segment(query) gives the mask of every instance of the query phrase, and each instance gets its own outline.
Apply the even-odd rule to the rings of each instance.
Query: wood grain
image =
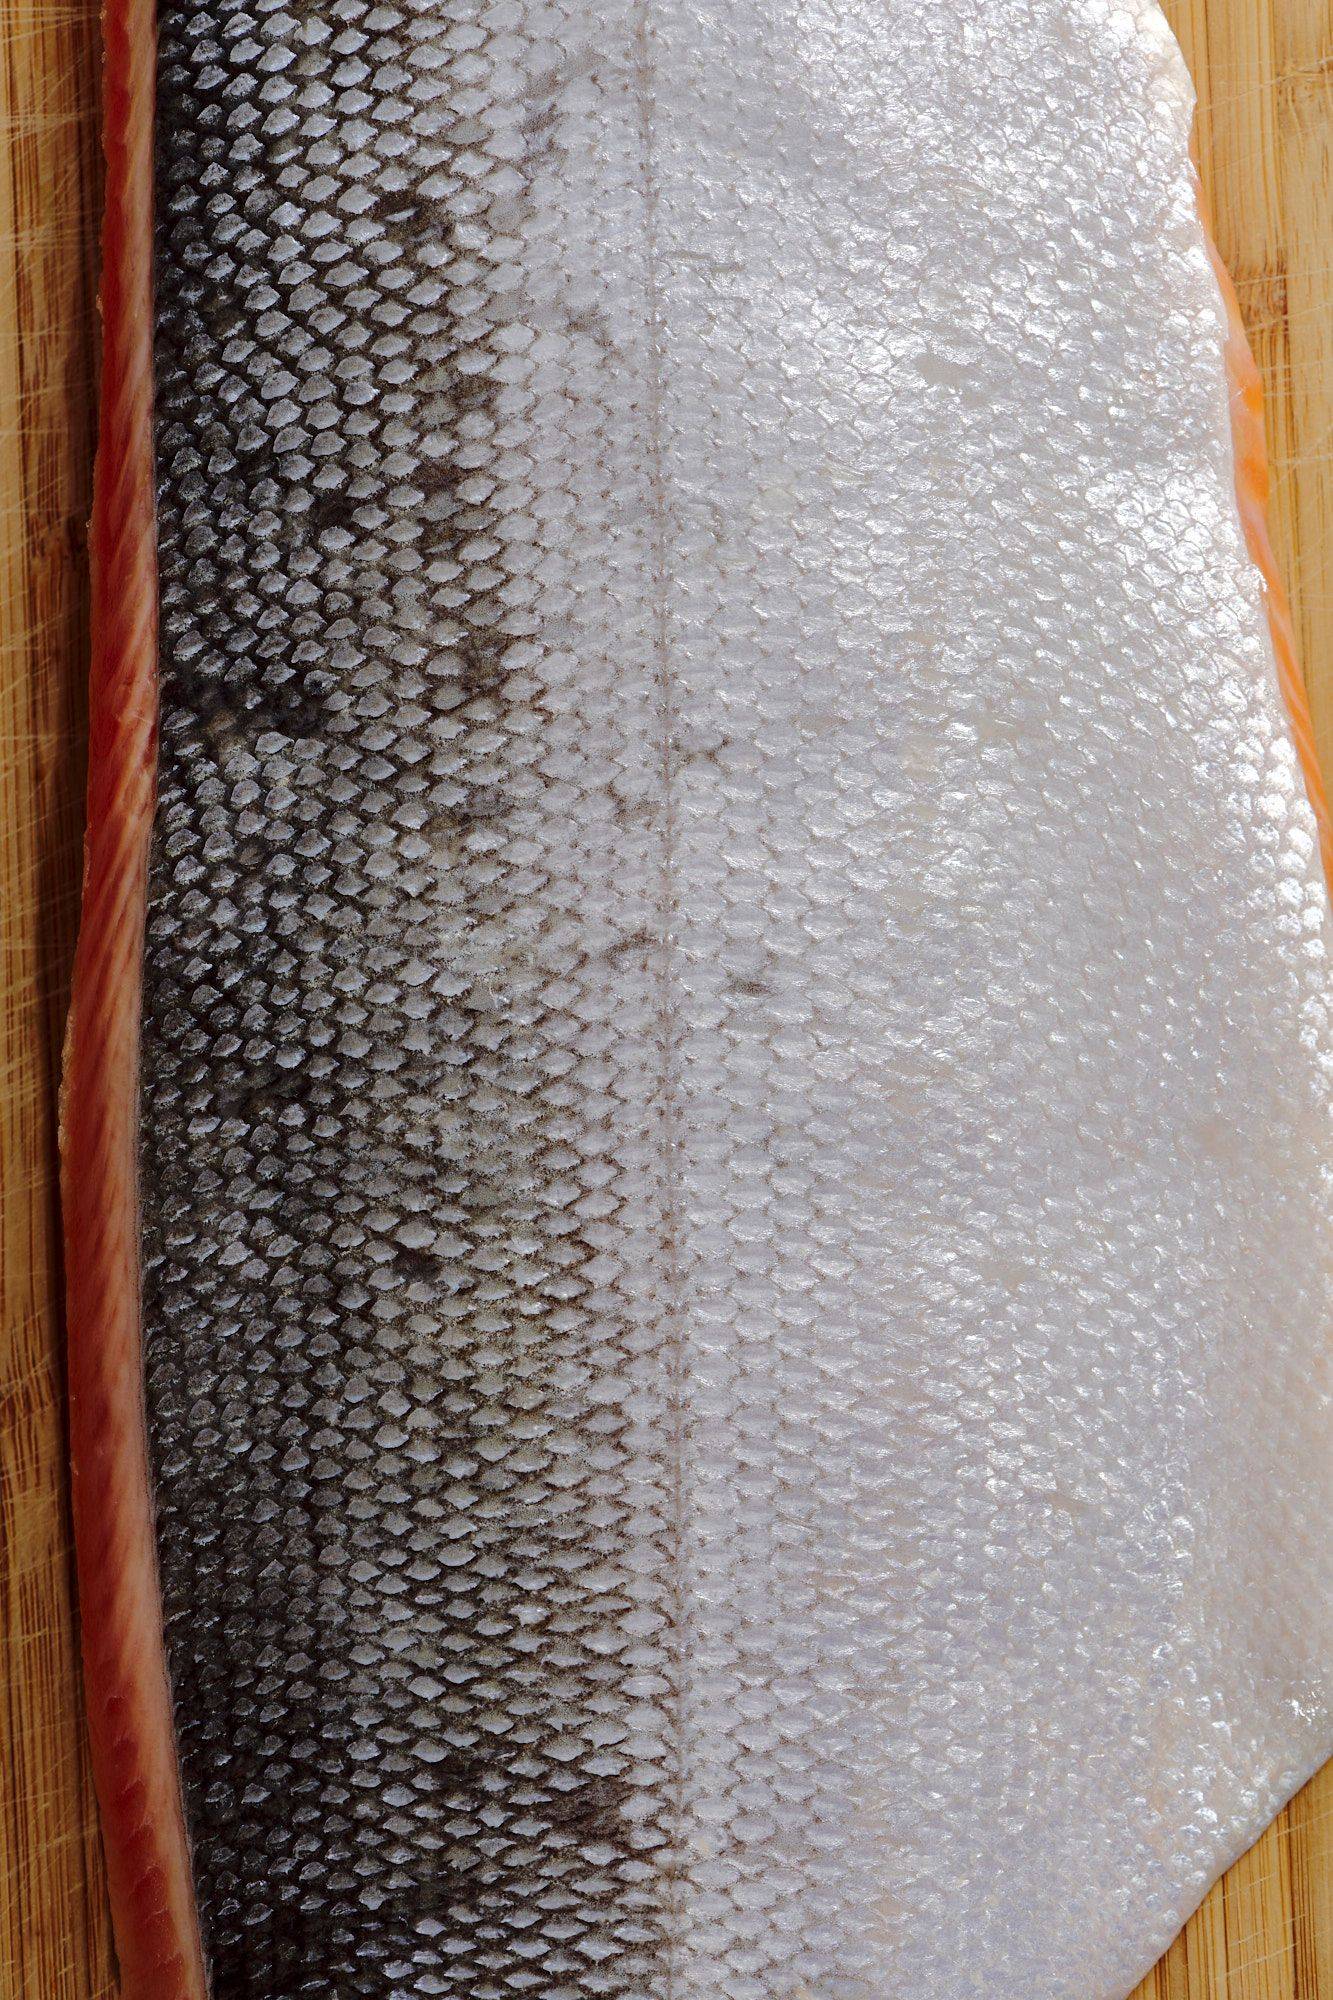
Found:
[[[95,355],[92,252],[97,198],[95,0],[0,0],[0,608],[0,2000],[112,2000],[116,1990],[80,1709],[64,1466],[54,1180],[55,1086],[74,926],[80,846],[82,680],[86,641],[84,526],[88,506]],[[1268,388],[1274,535],[1291,588],[1325,768],[1333,784],[1333,0],[1165,0],[1201,91],[1200,159],[1218,239],[1232,271]],[[1333,1766],[1304,1791],[1216,1888],[1134,2000],[1333,2000]]]
[[[0,1649],[0,1994],[7,2000],[92,2000],[115,1989],[81,1714],[65,1489],[54,1161],[54,1095],[78,886],[82,776],[82,667],[86,646],[84,524],[88,508],[94,377],[93,230],[97,189],[95,10],[72,0],[0,0],[0,570]]]

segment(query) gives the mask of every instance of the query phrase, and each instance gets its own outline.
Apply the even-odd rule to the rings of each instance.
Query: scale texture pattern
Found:
[[[142,1176],[147,1392],[168,1642],[197,1890],[218,2000],[1121,2000],[1214,1876],[1328,1749],[1328,1287],[1333,1049],[1327,897],[1235,499],[1220,305],[1188,170],[1189,86],[1155,5],[1099,0],[163,0],[159,84],[157,360],[163,726],[145,965]]]

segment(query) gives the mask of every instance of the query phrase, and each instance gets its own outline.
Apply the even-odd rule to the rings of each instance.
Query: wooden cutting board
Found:
[[[93,429],[95,346],[93,231],[97,203],[96,0],[0,0],[0,675],[0,2000],[112,2000],[116,1986],[80,1708],[62,1427],[54,1095],[78,886],[86,602],[84,546]],[[1219,239],[1234,275],[1269,391],[1275,535],[1293,594],[1325,767],[1333,782],[1333,0],[1167,0],[1201,91],[1200,157]],[[1333,2000],[1333,1767],[1329,1767],[1218,1886],[1135,2000]]]

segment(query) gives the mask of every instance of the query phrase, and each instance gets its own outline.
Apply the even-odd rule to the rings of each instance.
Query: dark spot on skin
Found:
[[[356,503],[344,484],[319,489],[315,490],[308,516],[310,533],[317,540],[330,530],[351,533],[355,530]]]
[[[601,1776],[553,1796],[546,1805],[545,1814],[553,1827],[583,1842],[604,1835],[604,1830],[623,1817],[627,1805],[634,1796],[635,1788],[627,1779],[614,1776]]]
[[[429,1279],[438,1276],[443,1261],[438,1253],[428,1248],[395,1243],[395,1258],[400,1269],[406,1276]]]
[[[626,934],[609,946],[603,956],[604,962],[612,966],[644,960],[661,950],[661,941],[657,933],[646,930],[637,930]]]
[[[323,700],[334,686],[326,674],[296,671],[283,676],[251,676],[242,682],[182,677],[179,683],[180,713],[192,713],[201,741],[207,746],[217,764],[222,765],[239,749],[253,750],[258,738],[273,733],[296,741],[319,738],[327,713]]]

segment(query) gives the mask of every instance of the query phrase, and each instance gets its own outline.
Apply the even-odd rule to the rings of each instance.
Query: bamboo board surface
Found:
[[[89,495],[95,368],[93,244],[97,197],[96,0],[0,0],[0,705],[0,2000],[114,2000],[116,1986],[81,1718],[64,1466],[55,1183],[55,1087],[78,890],[86,602],[84,527]],[[1218,240],[1232,271],[1268,389],[1274,537],[1291,588],[1325,770],[1333,784],[1333,0],[1165,0],[1200,89],[1199,156]],[[1333,2000],[1333,1765],[1219,1884],[1135,2000]]]

